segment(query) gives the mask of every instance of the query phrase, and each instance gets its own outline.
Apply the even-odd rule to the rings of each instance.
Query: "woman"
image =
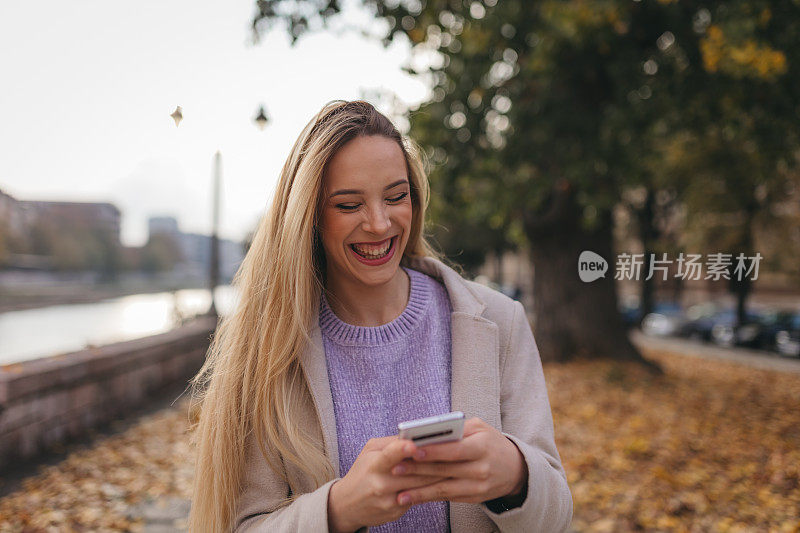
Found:
[[[521,303],[466,279],[444,263],[422,235],[429,187],[417,148],[367,102],[335,101],[325,106],[302,131],[283,169],[271,208],[262,221],[235,280],[241,296],[236,312],[221,321],[205,364],[193,381],[201,405],[195,436],[198,450],[190,531],[455,531],[562,531],[570,524],[573,503],[553,437],[553,424],[538,351]],[[459,410],[467,415],[463,440],[420,447],[395,435],[397,422]]]

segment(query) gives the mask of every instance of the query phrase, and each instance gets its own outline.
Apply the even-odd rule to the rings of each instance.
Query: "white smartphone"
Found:
[[[398,436],[401,438],[411,440],[418,446],[422,446],[430,444],[460,440],[463,436],[465,416],[461,411],[455,411],[450,413],[398,423]]]

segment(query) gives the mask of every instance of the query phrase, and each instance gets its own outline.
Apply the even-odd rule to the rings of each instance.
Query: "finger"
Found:
[[[445,500],[472,503],[480,502],[485,500],[482,495],[481,486],[476,481],[463,479],[445,479],[443,481],[422,487],[401,491],[397,496],[397,501],[399,505],[406,505],[409,503],[414,505],[431,501],[441,501]]]
[[[405,439],[400,439],[395,437],[395,441],[389,443],[382,449],[378,453],[378,457],[376,465],[378,469],[388,472],[394,466],[405,458],[410,458],[417,451],[417,447],[412,441]]]
[[[414,461],[431,462],[435,462],[439,461],[448,462],[458,462],[475,460],[482,456],[482,444],[474,437],[466,437],[459,441],[433,444],[429,444],[418,448],[417,452],[413,455]]]
[[[485,480],[489,478],[491,474],[488,463],[480,461],[448,462],[424,462],[404,461],[392,468],[392,474],[399,476],[419,475],[474,479],[477,480]]]
[[[465,437],[469,435],[473,434],[486,428],[487,424],[481,419],[477,417],[473,417],[466,420],[465,419],[463,435]]]
[[[398,492],[421,487],[432,485],[448,479],[446,476],[438,476],[414,475],[412,476],[406,476],[396,477],[391,480],[389,485],[391,492],[397,493]]]
[[[380,450],[387,446],[391,442],[399,438],[396,436],[388,436],[384,437],[378,437],[369,439],[364,446],[364,450],[371,451],[375,451]]]

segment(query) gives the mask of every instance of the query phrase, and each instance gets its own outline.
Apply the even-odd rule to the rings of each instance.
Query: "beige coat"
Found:
[[[568,528],[572,516],[573,502],[554,439],[553,423],[539,353],[522,305],[500,293],[477,283],[463,279],[457,272],[434,258],[413,258],[408,266],[441,280],[446,288],[452,305],[451,324],[452,349],[451,410],[464,412],[467,418],[478,417],[499,430],[514,442],[524,455],[529,472],[527,496],[522,506],[498,514],[491,511],[483,504],[449,502],[451,532],[559,532]],[[236,532],[328,532],[327,505],[329,490],[335,479],[314,490],[309,480],[297,469],[286,463],[289,486],[276,475],[252,443],[248,446],[243,489],[235,518]],[[318,321],[314,320],[313,343],[300,359],[313,397],[303,408],[305,415],[297,422],[310,434],[323,441],[326,453],[340,478],[334,409]],[[287,495],[290,489],[295,494],[303,494],[290,505],[271,513],[278,499]]]

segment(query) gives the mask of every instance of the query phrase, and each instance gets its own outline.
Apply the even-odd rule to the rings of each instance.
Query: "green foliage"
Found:
[[[549,206],[557,182],[568,181],[584,213],[580,227],[587,231],[619,202],[626,190],[642,188],[682,200],[694,216],[715,210],[735,215],[748,210],[767,211],[785,188],[782,181],[797,164],[798,137],[796,125],[800,112],[800,3],[793,0],[672,1],[668,0],[545,0],[541,1],[365,0],[364,5],[389,25],[384,44],[401,34],[412,42],[415,53],[432,54],[440,60],[429,68],[413,71],[431,82],[432,99],[410,114],[410,135],[424,146],[434,166],[430,172],[434,198],[432,213],[438,225],[450,229],[436,234],[450,253],[459,247],[471,258],[492,247],[507,248],[524,243],[520,219],[539,219]],[[261,30],[283,19],[294,39],[339,10],[335,2],[315,1],[261,0],[254,27]],[[697,241],[708,246],[719,242],[702,236]]]

